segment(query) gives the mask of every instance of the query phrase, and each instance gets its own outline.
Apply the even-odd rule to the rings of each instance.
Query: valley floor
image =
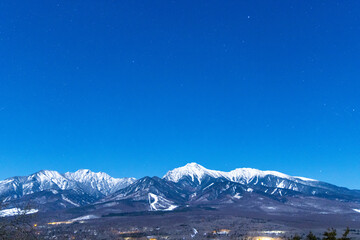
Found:
[[[162,239],[243,239],[258,240],[285,239],[296,234],[301,236],[307,234],[310,230],[319,236],[330,227],[336,227],[340,234],[349,225],[353,239],[360,239],[360,226],[359,221],[354,221],[348,218],[344,218],[340,215],[324,216],[320,214],[291,216],[259,215],[258,213],[244,212],[237,211],[236,209],[223,209],[220,211],[212,209],[192,209],[191,211],[165,212],[143,212],[124,214],[109,214],[98,218],[90,217],[84,217],[72,222],[67,221],[53,222],[49,224],[45,222],[39,223],[36,228],[37,233],[47,239]],[[46,218],[50,219],[51,215]]]

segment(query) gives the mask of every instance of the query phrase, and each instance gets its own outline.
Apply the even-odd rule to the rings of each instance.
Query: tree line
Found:
[[[348,236],[350,232],[350,229],[348,228],[346,229],[342,235],[343,236],[337,237],[337,233],[336,229],[332,228],[323,233],[323,238],[316,237],[312,232],[309,232],[309,233],[305,238],[305,240],[350,240],[350,238]],[[297,235],[288,239],[291,240],[300,240],[304,239],[304,238],[301,237]]]

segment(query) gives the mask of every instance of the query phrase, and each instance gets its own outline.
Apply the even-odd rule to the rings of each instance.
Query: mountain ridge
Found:
[[[189,163],[182,167],[176,168],[167,172],[163,177],[171,181],[177,182],[182,176],[188,174],[193,178],[196,176],[198,179],[205,175],[209,175],[213,177],[224,177],[230,180],[236,181],[236,178],[242,177],[248,181],[252,178],[257,176],[261,176],[263,177],[267,175],[271,175],[283,178],[293,179],[297,179],[303,181],[318,181],[318,180],[302,177],[296,177],[285,174],[280,172],[268,170],[264,171],[252,168],[237,168],[228,172],[215,170],[212,170],[205,168],[199,164],[193,162]]]
[[[16,199],[23,196],[47,190],[81,190],[85,192],[99,196],[103,195],[107,195],[114,191],[116,191],[132,183],[137,179],[133,178],[114,178],[103,172],[93,172],[87,169],[82,169],[73,173],[69,172],[62,174],[56,171],[50,170],[41,170],[27,176],[17,176],[0,181],[0,199],[9,192],[13,193],[12,198]]]
[[[293,211],[301,211],[312,208],[306,205],[300,207],[298,201],[302,198],[317,202],[324,202],[328,201],[341,208],[333,208],[337,211],[353,211],[350,209],[360,209],[360,191],[352,190],[316,180],[300,177],[295,177],[275,171],[263,171],[251,168],[238,168],[228,172],[213,170],[208,169],[196,163],[189,163],[184,166],[168,171],[162,178],[156,177],[144,177],[139,179],[131,178],[114,178],[103,172],[93,172],[87,169],[81,169],[74,172],[67,172],[63,174],[56,171],[43,170],[27,176],[8,178],[0,182],[0,201],[16,206],[31,201],[39,206],[39,211],[55,211],[59,209],[77,208],[92,206],[88,209],[95,209],[109,213],[116,211],[124,212],[141,211],[171,211],[175,209],[181,209],[187,206],[206,205],[224,206],[229,204],[242,205],[247,207],[251,205],[257,209],[263,209],[258,204],[268,204],[265,202],[272,202],[284,206]],[[326,211],[326,206],[322,206],[320,211]]]

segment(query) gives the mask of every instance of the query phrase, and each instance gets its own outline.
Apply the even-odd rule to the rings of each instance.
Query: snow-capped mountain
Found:
[[[279,172],[271,171],[263,171],[247,168],[239,168],[229,172],[225,172],[207,169],[200,165],[195,163],[190,163],[182,167],[177,168],[166,173],[162,179],[155,177],[145,177],[138,180],[132,184],[102,199],[96,203],[96,209],[103,209],[103,211],[110,213],[118,212],[148,211],[163,211],[177,209],[181,209],[187,206],[199,206],[209,205],[218,207],[230,204],[239,204],[254,207],[265,202],[272,202],[272,204],[285,205],[291,209],[301,207],[299,204],[297,207],[291,206],[301,198],[308,199],[312,201],[317,198],[319,202],[331,201],[336,205],[340,202],[354,202],[355,206],[360,205],[360,192],[339,187],[311,179],[290,176]],[[321,208],[325,208],[328,206],[317,206]]]
[[[208,177],[215,178],[223,178],[231,181],[238,182],[243,184],[247,184],[251,182],[255,179],[263,178],[267,176],[277,177],[294,181],[311,182],[317,182],[317,180],[301,177],[293,177],[279,172],[273,171],[263,171],[255,169],[249,168],[240,168],[227,172],[220,171],[210,170],[196,163],[189,163],[184,166],[177,168],[166,173],[166,174],[163,178],[169,181],[178,182],[185,178],[191,178],[191,181],[201,184],[203,179]]]
[[[82,189],[86,189],[87,192],[92,193],[100,193],[106,196],[129,185],[135,181],[135,178],[114,178],[103,172],[98,172],[96,173],[86,169],[82,169],[72,173],[68,172],[63,175],[68,179],[79,184]]]
[[[131,178],[114,178],[105,173],[100,172],[96,173],[86,169],[61,174],[55,171],[44,170],[25,177],[15,177],[0,181],[0,201],[6,202],[10,207],[16,207],[30,201],[35,204],[39,212],[62,209],[81,207],[88,205],[88,209],[93,209],[105,213],[143,211],[168,211],[176,209],[181,209],[188,206],[209,205],[221,206],[231,204],[262,208],[256,204],[262,204],[266,201],[281,205],[286,204],[291,208],[302,209],[299,199],[307,199],[313,202],[330,202],[336,205],[343,205],[342,209],[352,208],[360,210],[360,191],[348,189],[308,178],[290,176],[276,171],[264,171],[248,168],[240,168],[227,172],[211,170],[195,163],[189,163],[182,167],[176,168],[166,173],[163,178],[155,177],[145,177],[138,180]]]
[[[67,191],[69,190],[97,198],[104,196],[123,188],[129,185],[136,180],[133,178],[113,178],[105,173],[100,172],[96,173],[89,170],[80,170],[73,173],[69,173],[61,174],[56,171],[43,170],[28,176],[15,177],[0,181],[0,199],[5,202],[20,198],[24,196],[42,192],[51,192],[55,194],[62,191]]]
[[[352,198],[360,199],[360,195],[359,191],[350,190],[346,188],[339,187],[312,179],[301,177],[295,177],[274,171],[265,171],[249,168],[238,168],[229,172],[210,170],[196,163],[189,163],[182,167],[176,168],[166,173],[163,178],[169,181],[179,184],[184,187],[190,187],[194,189],[199,189],[206,185],[210,184],[216,179],[225,180],[242,184],[248,187],[262,191],[271,195],[281,195],[286,194],[290,189],[292,194],[295,193],[299,193],[314,196],[326,197],[336,199],[354,199]]]
[[[201,184],[204,179],[208,177],[215,178],[226,178],[226,173],[224,172],[212,170],[207,169],[200,165],[196,163],[189,163],[182,167],[176,168],[166,173],[166,174],[163,178],[169,181],[176,182],[178,182],[184,179],[189,179],[193,182],[200,184]]]

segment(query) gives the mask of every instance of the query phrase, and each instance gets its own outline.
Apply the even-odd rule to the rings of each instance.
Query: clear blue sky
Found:
[[[104,171],[115,177],[154,175],[162,176],[167,170],[195,161],[211,169],[230,170],[239,167],[250,167],[266,170],[276,170],[289,174],[309,177],[360,190],[360,1],[217,1],[123,0],[22,1],[5,0],[0,3],[0,179],[18,175],[26,175],[42,169],[51,169],[63,172],[86,168],[96,171]]]

